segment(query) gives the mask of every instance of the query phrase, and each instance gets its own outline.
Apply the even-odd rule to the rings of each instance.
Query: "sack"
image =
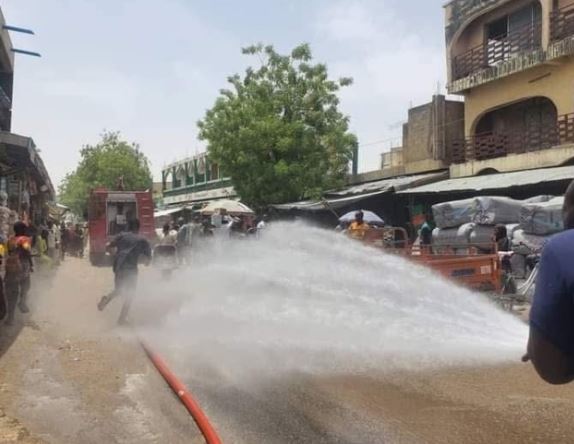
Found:
[[[532,203],[533,204],[538,203],[542,203],[547,202],[555,198],[555,196],[547,195],[540,195],[528,199],[522,200],[523,204],[528,204]]]
[[[552,234],[563,231],[563,211],[564,197],[558,197],[544,203],[526,204],[522,206],[520,218],[521,227],[527,234],[545,235]]]
[[[511,224],[520,222],[520,214],[523,203],[520,201],[505,197],[496,197],[482,196],[474,199],[474,210],[472,216],[472,221],[478,224],[483,225]]]
[[[479,245],[488,248],[492,247],[494,240],[494,226],[479,225],[475,225],[470,236],[470,243],[474,245]]]
[[[515,254],[519,254],[527,256],[533,254],[540,254],[546,244],[552,236],[542,236],[525,233],[523,229],[515,230],[512,240],[512,249]]]
[[[442,229],[458,227],[464,224],[472,222],[473,206],[474,199],[466,199],[464,200],[454,201],[437,204],[432,207],[434,221],[437,227]]]

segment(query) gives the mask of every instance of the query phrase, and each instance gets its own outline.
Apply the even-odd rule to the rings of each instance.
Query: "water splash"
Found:
[[[298,224],[275,224],[258,240],[227,242],[200,254],[192,268],[173,276],[170,282],[159,287],[154,281],[143,282],[139,303],[140,311],[152,306],[155,319],[162,313],[161,323],[146,326],[144,332],[151,340],[170,350],[170,359],[178,361],[180,369],[210,368],[231,379],[272,375],[283,372],[383,372],[432,369],[437,367],[503,363],[518,359],[526,342],[527,328],[521,321],[497,308],[483,296],[458,287],[436,275],[432,270],[418,266],[404,259],[383,253],[331,232]]]

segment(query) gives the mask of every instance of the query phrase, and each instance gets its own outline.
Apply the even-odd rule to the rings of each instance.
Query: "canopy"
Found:
[[[384,226],[384,220],[373,212],[366,210],[362,210],[364,217],[364,222],[373,225],[379,225]],[[355,215],[358,211],[352,211],[339,218],[339,222],[350,223],[355,220]]]
[[[185,209],[185,207],[173,207],[175,208],[171,208],[154,212],[154,218],[158,218],[170,215],[181,211]]]
[[[244,204],[238,201],[230,200],[217,200],[210,203],[205,207],[201,210],[201,214],[206,215],[210,215],[214,213],[219,210],[226,210],[227,213],[231,215],[251,215],[255,214],[254,211]]]
[[[513,172],[493,174],[450,179],[425,185],[398,192],[402,194],[416,194],[439,193],[473,191],[482,191],[502,189],[519,186],[534,185],[544,183],[560,181],[565,181],[574,179],[574,166],[563,166],[565,167],[545,168]]]
[[[440,180],[448,177],[448,172],[442,171],[417,175],[396,177],[363,184],[349,186],[341,190],[326,192],[323,200],[310,200],[283,204],[271,205],[274,209],[286,211],[293,210],[310,211],[335,210],[346,207],[352,204],[368,198],[394,192],[427,183]]]

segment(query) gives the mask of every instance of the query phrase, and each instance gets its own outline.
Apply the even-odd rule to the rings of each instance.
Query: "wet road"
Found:
[[[114,327],[120,305],[114,302],[104,314],[96,311],[96,303],[111,285],[111,270],[90,267],[86,261],[68,258],[51,281],[40,281],[40,274],[35,275],[34,289],[31,303],[33,311],[28,317],[20,315],[17,326],[0,328],[0,350],[4,353],[0,360],[0,409],[19,423],[24,433],[12,433],[7,427],[5,436],[11,436],[11,442],[42,442],[59,444],[94,443],[199,443],[204,442],[187,413],[152,366],[129,329],[123,330]]]

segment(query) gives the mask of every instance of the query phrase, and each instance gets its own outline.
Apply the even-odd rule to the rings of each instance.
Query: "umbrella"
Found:
[[[371,225],[381,225],[381,226],[385,224],[383,219],[376,214],[370,211],[362,210],[364,217],[364,221]],[[339,222],[344,223],[352,223],[355,219],[355,215],[358,211],[352,211],[339,218]]]
[[[233,215],[251,215],[255,214],[254,211],[247,206],[238,201],[230,200],[218,200],[210,203],[205,207],[201,210],[201,214],[206,215],[210,215],[214,213],[218,210],[226,210],[228,214]]]

